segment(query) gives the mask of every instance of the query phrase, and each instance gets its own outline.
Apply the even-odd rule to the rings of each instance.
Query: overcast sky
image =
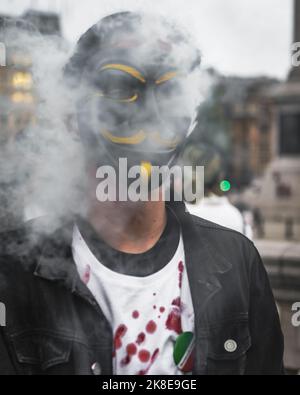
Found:
[[[143,9],[168,15],[186,26],[196,37],[202,52],[205,66],[212,66],[224,74],[247,76],[267,75],[281,78],[285,78],[290,67],[290,48],[292,40],[292,8],[293,0],[0,0],[0,12],[10,14],[20,14],[26,9],[30,7],[41,10],[56,11],[62,13],[63,30],[65,37],[73,42],[91,25],[103,16],[121,10],[130,10]]]

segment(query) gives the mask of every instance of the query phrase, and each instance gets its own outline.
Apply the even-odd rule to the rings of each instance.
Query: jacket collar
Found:
[[[193,375],[199,375],[203,369],[203,362],[201,356],[200,332],[202,328],[206,326],[208,319],[208,302],[218,293],[223,289],[220,280],[221,276],[231,270],[232,264],[223,256],[217,251],[207,237],[205,226],[196,225],[197,218],[188,213],[184,204],[179,202],[173,202],[170,208],[173,209],[180,222],[182,231],[185,253],[185,260],[194,311],[195,333],[195,359],[193,369]]]
[[[81,280],[77,271],[72,252],[72,242],[74,219],[65,222],[64,225],[56,230],[42,242],[41,253],[39,257],[34,271],[34,275],[50,281],[55,281],[61,283],[70,291],[77,294],[82,297],[90,303],[95,305],[93,296],[89,290]]]
[[[203,313],[208,302],[216,293],[220,291],[222,287],[218,277],[227,272],[232,268],[232,264],[216,250],[207,237],[205,226],[197,225],[196,222],[200,220],[191,215],[186,209],[184,203],[180,202],[171,202],[170,207],[178,218],[181,225],[184,244],[187,271],[190,286],[191,294],[195,312],[195,321],[203,318]]]

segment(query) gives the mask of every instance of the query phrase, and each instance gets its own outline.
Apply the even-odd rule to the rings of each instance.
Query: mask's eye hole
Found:
[[[95,93],[95,96],[113,100],[126,103],[130,103],[134,102],[138,99],[138,95],[137,93],[131,94],[133,95],[129,97],[129,96],[127,93],[120,90],[113,90],[115,91],[105,92],[99,91]]]
[[[126,103],[134,102],[138,99],[139,85],[139,81],[135,80],[129,75],[127,75],[117,70],[106,70],[99,74],[93,84],[95,88],[95,95],[108,99],[115,100],[121,102],[128,102]]]
[[[169,99],[173,100],[176,96],[178,97],[182,95],[183,91],[184,82],[184,78],[185,74],[181,71],[170,71],[163,74],[155,80],[156,87],[156,91],[158,96],[161,100],[169,100]]]
[[[182,91],[182,85],[181,80],[177,79],[178,80],[172,80],[166,81],[162,83],[157,86],[157,92],[163,96],[167,96],[166,97],[170,96],[179,95]]]
[[[185,104],[182,102],[186,101],[186,97],[184,94],[182,85],[179,80],[170,80],[163,83],[157,86],[156,91],[156,96],[158,103],[165,111],[165,106],[167,109],[176,108],[180,113],[182,106]]]

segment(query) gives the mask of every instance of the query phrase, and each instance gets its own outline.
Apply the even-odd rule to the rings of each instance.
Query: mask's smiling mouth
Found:
[[[118,144],[136,145],[141,143],[145,140],[147,136],[143,130],[141,130],[135,134],[134,135],[125,137],[117,136],[113,134],[107,130],[102,130],[101,133],[104,138],[109,141]]]
[[[113,134],[107,130],[102,130],[101,135],[107,140],[113,143],[119,144],[130,145],[137,145],[143,143],[147,139],[156,143],[157,144],[170,148],[175,148],[181,140],[177,137],[172,138],[174,139],[167,140],[161,137],[161,136],[158,132],[146,133],[142,130],[139,131],[133,135],[129,136],[117,136]]]

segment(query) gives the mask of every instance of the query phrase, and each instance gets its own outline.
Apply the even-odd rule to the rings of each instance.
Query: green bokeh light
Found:
[[[229,181],[227,180],[222,180],[220,183],[220,190],[224,192],[228,192],[231,188],[231,185]]]

